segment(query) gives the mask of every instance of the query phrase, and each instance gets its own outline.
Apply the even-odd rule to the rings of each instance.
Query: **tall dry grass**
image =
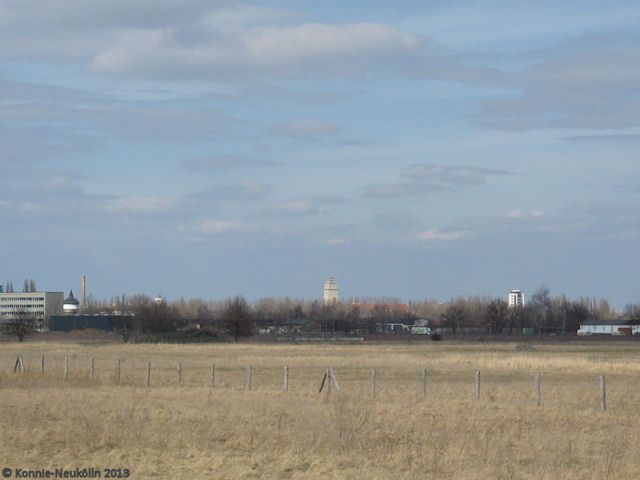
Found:
[[[130,468],[134,478],[250,478],[497,479],[634,479],[640,471],[640,424],[635,413],[640,400],[639,355],[634,344],[542,345],[532,352],[515,352],[510,344],[429,344],[419,345],[294,346],[288,345],[144,346],[122,345],[84,346],[69,344],[1,344],[0,358],[0,466],[32,468],[85,466]],[[333,366],[343,393],[317,394],[325,366]],[[607,374],[608,411],[599,411],[597,374]],[[534,403],[533,373],[542,371],[542,407]],[[474,369],[482,370],[481,399],[475,400]],[[371,399],[369,370],[377,368],[377,398]],[[11,373],[17,353],[21,355],[27,368],[24,374]],[[284,364],[290,366],[290,392],[281,392]],[[245,389],[245,365],[254,365],[252,391]],[[421,368],[429,370],[427,397],[422,398]],[[216,387],[208,388],[211,360],[216,360]],[[146,388],[146,362],[152,361],[151,388]],[[115,385],[117,359],[122,358],[121,385]],[[177,386],[176,362],[182,362],[182,387]],[[69,377],[63,380],[64,356],[69,355]],[[96,378],[90,378],[91,357],[95,358]],[[39,372],[42,354],[46,360],[46,373]]]

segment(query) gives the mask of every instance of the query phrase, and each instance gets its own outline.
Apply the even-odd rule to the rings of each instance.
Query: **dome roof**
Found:
[[[64,305],[73,305],[77,306],[81,303],[73,296],[73,292],[71,290],[68,298],[63,301]]]

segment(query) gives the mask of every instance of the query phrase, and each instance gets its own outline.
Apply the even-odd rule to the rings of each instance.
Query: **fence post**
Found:
[[[422,394],[423,398],[426,397],[427,389],[427,371],[428,370],[424,369],[422,371]]]
[[[602,411],[606,411],[607,406],[606,401],[606,383],[605,376],[602,374],[599,375],[600,393],[600,399],[601,409]]]
[[[535,396],[536,400],[536,405],[539,406],[541,405],[541,377],[540,372],[536,372],[534,379]]]
[[[68,376],[68,355],[65,355],[64,360],[64,373],[63,378],[66,380]]]
[[[181,386],[182,384],[182,371],[181,362],[178,362],[177,365],[177,376],[178,386]]]
[[[92,357],[91,362],[91,378],[95,378],[95,359],[96,358]]]
[[[248,366],[247,367],[247,374],[246,385],[248,390],[250,391],[252,388],[252,366],[250,365]]]
[[[146,380],[146,386],[148,387],[150,386],[151,368],[151,363],[149,360],[148,363],[147,373]]]
[[[329,371],[331,379],[335,386],[338,393],[341,393],[341,389],[338,383],[333,370],[330,366]]]
[[[16,362],[14,366],[13,372],[14,374],[18,372],[19,371],[20,373],[24,373],[24,367],[21,355],[18,355],[16,359]]]
[[[374,400],[375,400],[376,396],[376,369],[372,367],[371,372],[371,395]]]
[[[211,370],[210,387],[210,388],[214,388],[215,384],[215,362],[216,361],[212,362]]]
[[[289,386],[289,370],[288,366],[284,366],[284,377],[283,390],[284,392],[288,392]]]
[[[45,355],[43,354],[41,358],[41,373],[44,373],[45,371]]]
[[[480,370],[476,370],[475,380],[476,398],[476,399],[480,399],[481,377]]]
[[[121,376],[121,360],[122,359],[118,358],[117,367],[117,376],[116,378],[117,384],[120,384]]]

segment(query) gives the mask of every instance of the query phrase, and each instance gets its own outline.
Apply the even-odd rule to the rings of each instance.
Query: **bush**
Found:
[[[431,340],[434,341],[442,341],[443,339],[443,338],[442,334],[438,333],[433,333],[431,336]]]

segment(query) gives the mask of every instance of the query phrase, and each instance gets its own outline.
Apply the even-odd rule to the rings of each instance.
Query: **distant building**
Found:
[[[640,320],[623,320],[591,320],[585,321],[580,324],[580,328],[577,332],[577,334],[582,336],[591,335],[636,335],[640,334]]]
[[[339,298],[339,293],[338,286],[334,277],[330,277],[324,284],[323,299],[325,305],[329,305],[338,303]]]
[[[74,315],[78,314],[80,302],[75,298],[72,291],[70,291],[69,296],[64,300],[63,305],[63,310],[65,315]]]
[[[21,315],[29,315],[36,319],[36,328],[42,331],[47,328],[47,324],[52,315],[63,315],[63,300],[64,296],[63,292],[36,292],[12,293],[0,293],[0,323],[7,323]]]
[[[525,307],[525,302],[524,293],[520,290],[513,289],[508,295],[508,307]]]

